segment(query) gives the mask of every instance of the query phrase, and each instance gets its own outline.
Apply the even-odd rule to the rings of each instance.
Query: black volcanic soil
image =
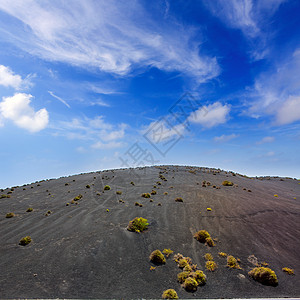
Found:
[[[78,175],[50,180],[14,188],[10,198],[0,198],[0,298],[161,298],[162,292],[169,288],[176,289],[179,298],[300,297],[300,181],[290,178],[251,178],[219,170],[193,167],[162,166],[133,169],[112,170]],[[186,292],[177,281],[177,275],[180,271],[171,255],[166,264],[150,271],[149,255],[154,249],[171,248],[174,252],[189,256],[207,276],[207,283],[191,293]],[[253,268],[247,257],[254,254],[260,262],[267,262],[277,275],[279,283],[277,287],[263,285],[250,278],[247,272]],[[148,230],[140,234],[126,231],[127,223],[135,217],[146,217],[150,224]],[[193,234],[202,229],[207,230],[216,241],[216,246],[211,248],[194,240]],[[241,270],[226,268],[226,259],[217,255],[222,251],[241,259]],[[206,271],[203,255],[208,252],[212,253],[219,268],[214,272]],[[33,240],[28,246],[19,246],[19,240],[28,234]],[[154,185],[158,194],[151,196],[152,202],[140,195],[152,191]],[[282,271],[283,266],[293,268],[296,275],[288,275]],[[84,195],[78,204],[71,204],[72,199],[79,194]],[[222,186],[223,180],[231,180],[235,186]],[[202,187],[202,180],[210,181],[211,186]],[[5,218],[7,212],[16,213],[14,218]],[[111,190],[103,191],[105,184],[111,185]],[[183,197],[183,202],[175,202],[176,197]],[[159,179],[160,172],[168,181]],[[27,207],[32,207],[34,212],[26,212]],[[143,207],[135,206],[135,202],[143,203]],[[0,195],[8,193],[11,189],[5,189]],[[115,191],[123,191],[118,196]],[[209,206],[213,211],[206,211]],[[45,216],[49,209],[51,214]],[[121,198],[125,203],[119,202]]]

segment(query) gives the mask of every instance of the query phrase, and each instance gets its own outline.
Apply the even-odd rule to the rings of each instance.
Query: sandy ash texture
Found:
[[[160,298],[164,290],[171,288],[176,290],[180,298],[300,297],[300,181],[289,178],[251,178],[219,170],[205,168],[177,166],[162,166],[133,169],[104,171],[43,181],[20,187],[15,187],[8,198],[0,198],[0,298]],[[168,258],[166,264],[150,270],[149,254],[154,250],[169,248],[191,258],[207,276],[207,283],[192,293],[185,291],[177,281],[177,274],[181,271],[173,260],[173,254]],[[248,273],[254,266],[246,259],[252,254],[261,262],[267,262],[277,275],[279,283],[277,287],[262,285],[249,277]],[[150,224],[148,230],[140,234],[127,231],[128,222],[136,217],[147,218]],[[193,238],[194,233],[202,229],[207,230],[216,241],[216,246],[212,248],[200,243]],[[226,268],[226,259],[217,255],[222,251],[241,259],[241,270]],[[213,255],[218,268],[215,272],[206,271],[204,255],[207,251]],[[27,246],[19,246],[20,238],[30,235],[33,241]],[[141,193],[151,193],[152,189],[157,191],[157,195],[151,195],[152,200],[141,197]],[[288,275],[282,271],[283,266],[293,268],[296,275]],[[71,204],[72,199],[81,193],[83,197],[77,204]],[[231,180],[235,186],[221,186],[224,180]],[[210,186],[202,187],[203,180],[211,182]],[[11,218],[4,218],[10,211],[16,215]],[[107,183],[112,190],[102,191]],[[183,202],[175,202],[176,197],[182,197]],[[12,190],[6,189],[0,193],[5,195]],[[27,207],[33,207],[33,212],[26,212]],[[141,203],[143,207],[135,206],[135,202]],[[165,176],[166,181],[162,180],[159,175]],[[115,193],[122,190],[121,196]]]

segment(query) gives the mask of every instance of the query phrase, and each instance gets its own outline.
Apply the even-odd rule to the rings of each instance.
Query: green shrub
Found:
[[[86,188],[90,188],[90,185],[86,185]]]
[[[225,181],[222,182],[222,185],[225,186],[233,186],[233,183],[230,181],[225,180]]]
[[[11,218],[15,216],[15,214],[11,212],[6,214],[6,218]]]
[[[274,271],[269,268],[261,267],[257,267],[248,272],[248,273],[253,279],[265,285],[276,286],[278,285],[278,282],[277,277]]]
[[[151,195],[156,195],[158,193],[154,190],[152,190]]]
[[[182,254],[178,253],[176,255],[175,253],[173,260],[177,263],[178,263],[180,259],[184,258]]]
[[[2,194],[1,196],[0,194],[0,199],[5,198],[10,198],[10,195]]]
[[[198,231],[196,234],[195,232],[194,238],[198,241],[202,243],[205,243],[207,238],[210,238],[210,234],[205,230],[202,230]]]
[[[143,207],[143,205],[138,202],[135,202],[135,206]]]
[[[206,282],[206,275],[202,272],[204,271],[197,270],[194,272],[192,272],[188,275],[193,278],[197,281],[198,285],[204,285]]]
[[[190,272],[186,272],[184,271],[182,272],[177,275],[177,280],[181,283],[183,283],[189,276]]]
[[[183,286],[186,290],[190,292],[198,290],[197,289],[198,284],[197,282],[194,278],[190,277],[189,277],[184,281]]]
[[[104,190],[110,190],[112,188],[108,185],[105,185],[104,188]]]
[[[122,193],[122,191],[116,191],[117,196],[118,195],[121,195]]]
[[[80,194],[73,199],[74,201],[78,201],[82,199],[83,196]]]
[[[135,185],[133,181],[131,181],[130,184],[134,186]]]
[[[290,268],[286,267],[285,267],[281,269],[283,270],[281,271],[288,273],[290,275],[294,275],[294,270]]]
[[[189,273],[193,271],[192,267],[188,264],[183,268],[183,271],[188,272],[189,272]]]
[[[33,210],[34,209],[30,207],[28,208],[27,208],[26,212],[32,212]]]
[[[230,256],[227,257],[227,266],[231,268],[241,269],[240,268],[240,267],[238,263],[236,258],[230,255]]]
[[[143,231],[147,229],[149,224],[147,219],[141,218],[143,217],[137,217],[135,218],[129,222],[129,224],[127,228],[127,230],[134,232],[138,232],[138,233]]]
[[[166,260],[164,256],[160,250],[154,250],[150,255],[149,257],[150,261],[156,264],[165,264],[166,262]]]
[[[146,198],[150,198],[150,194],[148,193],[144,193],[140,196]]]
[[[207,208],[207,211],[212,211],[212,208]]]
[[[179,260],[178,263],[179,268],[183,268],[189,264],[187,260],[185,259],[187,258],[183,258]]]
[[[178,299],[178,297],[177,292],[173,289],[167,289],[169,290],[165,290],[162,295],[162,299]]]
[[[162,206],[162,204],[160,203],[158,203],[157,206]]]
[[[180,197],[179,197],[174,200],[177,202],[183,202],[183,199]]]
[[[219,252],[218,255],[222,257],[227,257],[227,254],[223,252]]]
[[[215,271],[217,268],[217,264],[213,261],[207,261],[205,265],[206,269],[210,271]]]
[[[27,245],[32,241],[30,236],[25,236],[27,237],[22,238],[19,243],[19,245],[26,246]]]
[[[214,247],[215,245],[215,244],[212,238],[211,237],[207,237],[209,238],[206,238],[205,243],[210,247]]]
[[[168,192],[164,192],[164,195],[168,195]]]
[[[175,251],[173,251],[170,249],[165,249],[161,252],[166,255],[167,259],[171,254]]]
[[[211,253],[206,253],[204,256],[205,260],[208,261],[212,261],[213,259],[213,257]]]

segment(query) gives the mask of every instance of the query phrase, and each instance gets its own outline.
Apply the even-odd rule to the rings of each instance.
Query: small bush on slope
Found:
[[[149,257],[150,261],[156,264],[165,264],[166,262],[166,260],[164,256],[160,250],[154,250],[150,255]]]
[[[277,286],[278,284],[277,276],[276,275],[274,271],[269,268],[261,267],[257,267],[253,269],[248,273],[254,280],[266,285]]]
[[[145,219],[141,217],[137,217],[135,218],[129,222],[129,224],[127,228],[127,230],[135,232],[141,232],[147,229],[149,224],[147,219]]]

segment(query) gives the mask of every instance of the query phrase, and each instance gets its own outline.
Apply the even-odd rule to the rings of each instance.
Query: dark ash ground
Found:
[[[192,167],[165,166],[89,173],[45,181],[15,188],[10,198],[0,199],[0,298],[160,298],[164,290],[171,288],[176,290],[180,298],[242,298],[265,297],[300,297],[300,181],[286,178],[274,178],[252,179],[220,170]],[[193,293],[186,292],[177,281],[177,275],[180,271],[170,255],[165,265],[150,271],[149,255],[154,249],[171,248],[174,252],[189,256],[207,276],[207,284]],[[261,262],[265,261],[276,272],[279,282],[278,287],[266,286],[252,280],[247,273],[253,267],[247,259],[252,253]],[[139,234],[126,231],[127,223],[135,217],[147,218],[150,224],[148,231]],[[217,241],[215,247],[210,248],[196,241],[192,234],[201,229],[206,229]],[[242,270],[226,268],[226,259],[217,256],[221,251],[240,258]],[[211,252],[219,266],[215,272],[205,271],[203,254]],[[18,245],[20,238],[30,235],[33,241],[25,247]],[[153,202],[141,197],[142,193],[150,193],[154,188],[158,194],[151,196]],[[295,276],[281,272],[283,267],[294,268]],[[77,205],[71,203],[72,199],[79,194],[84,195]],[[231,180],[236,186],[222,186],[223,180]],[[13,212],[16,216],[12,218],[4,218],[7,212]],[[209,181],[211,186],[201,187],[204,180]],[[106,184],[111,185],[111,190],[102,192]],[[184,202],[175,202],[176,197],[182,197]],[[135,202],[143,203],[143,207],[134,206]],[[160,172],[168,181],[159,179]],[[34,212],[26,212],[27,207],[32,207]],[[11,189],[5,189],[0,195],[8,193]],[[115,191],[123,191],[118,196]],[[213,211],[206,211],[209,206]],[[50,210],[51,214],[44,216]],[[121,198],[125,203],[119,202]]]

